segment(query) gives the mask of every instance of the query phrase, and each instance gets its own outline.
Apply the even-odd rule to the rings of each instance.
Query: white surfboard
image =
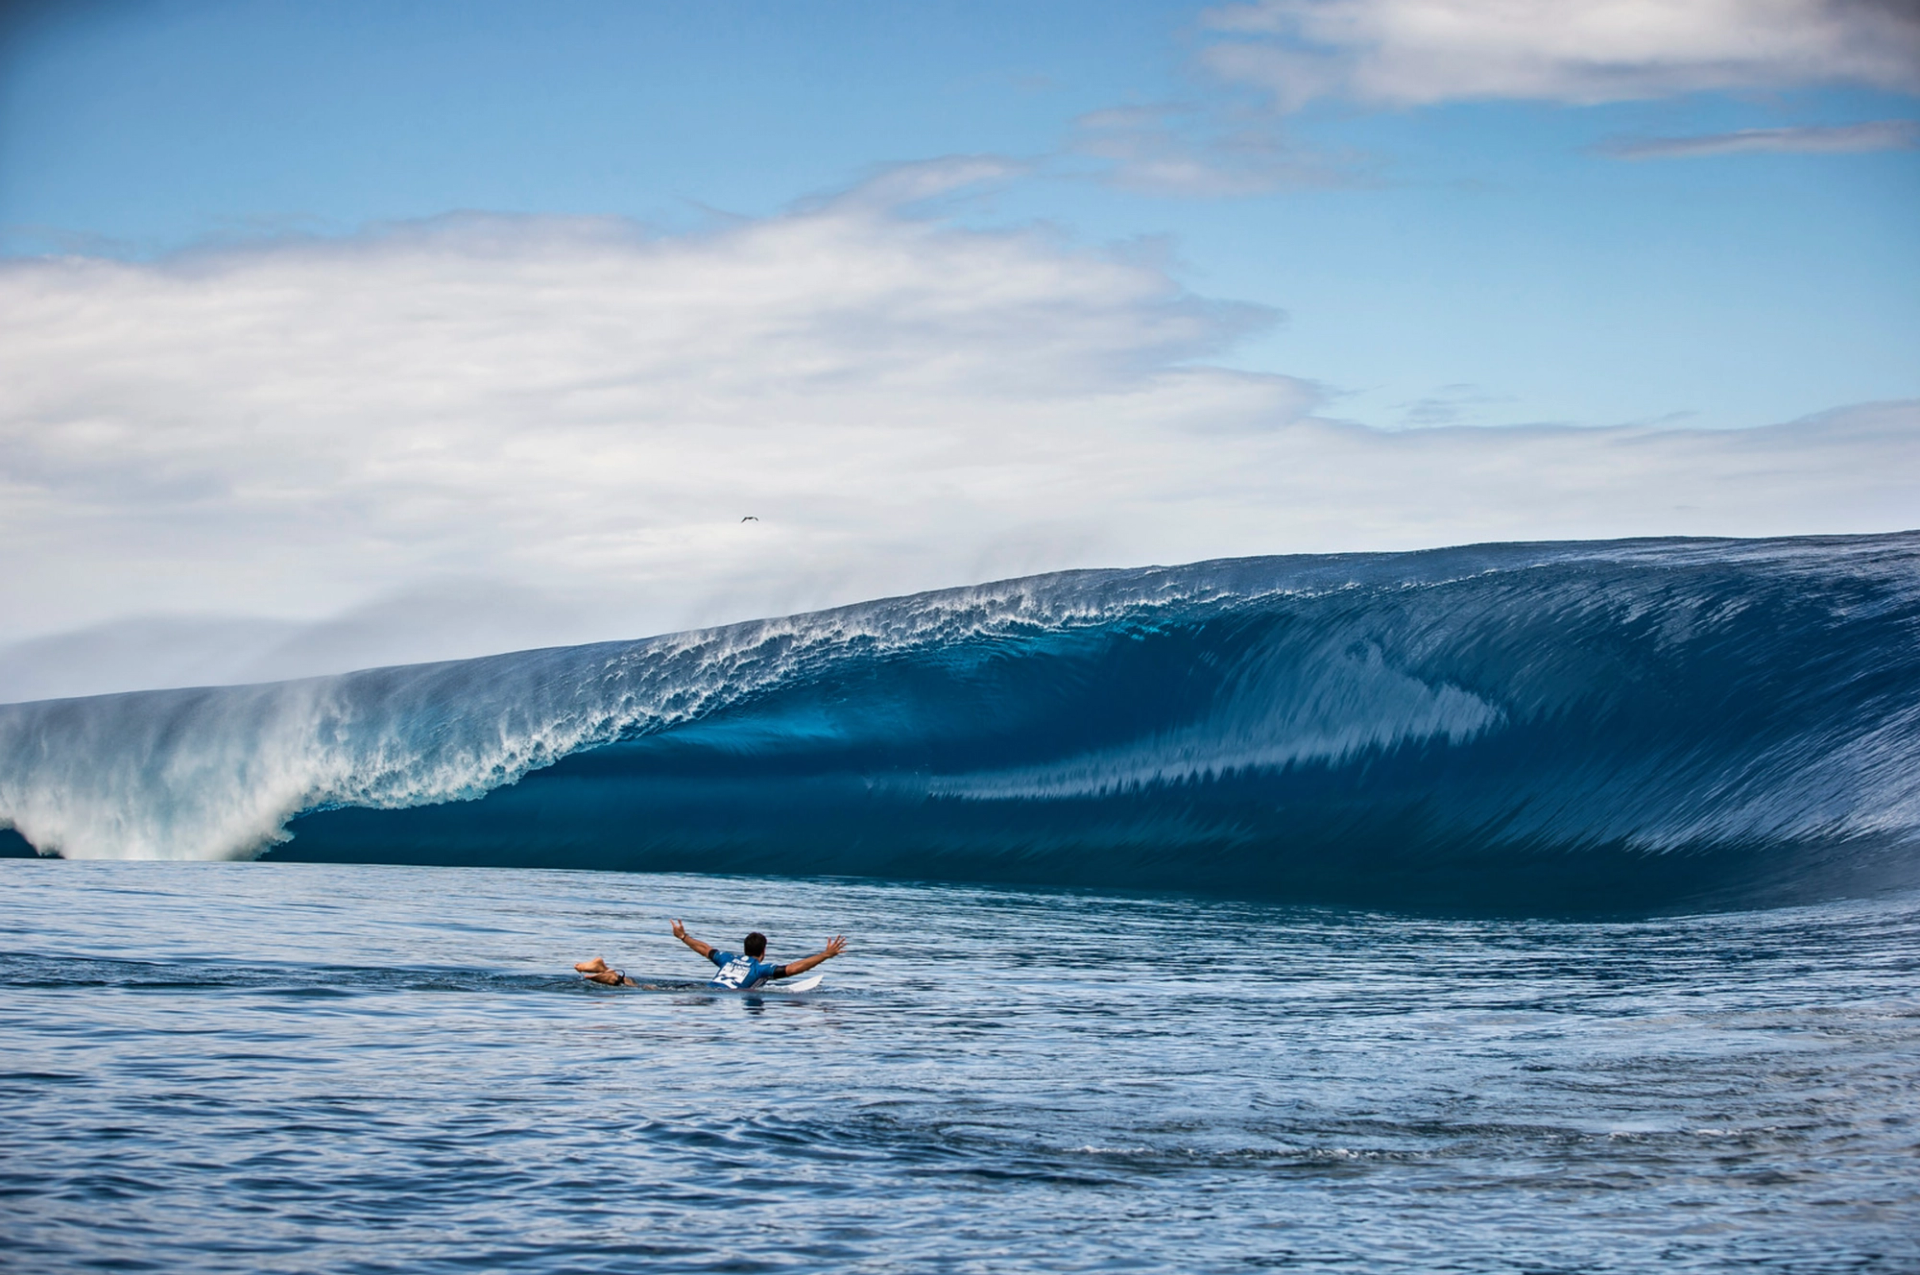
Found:
[[[774,989],[786,992],[804,992],[816,989],[821,983],[824,977],[824,973],[816,973],[793,981],[781,981],[772,985]]]

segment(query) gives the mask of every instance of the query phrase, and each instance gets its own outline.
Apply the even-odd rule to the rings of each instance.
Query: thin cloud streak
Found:
[[[1262,89],[1285,111],[1325,98],[1400,108],[1464,100],[1515,99],[1581,104],[1652,99],[1705,91],[1856,85],[1912,94],[1920,91],[1920,10],[1906,0],[1420,0],[1258,0],[1211,9],[1201,21],[1217,38],[1201,55],[1205,65],[1224,79]]]
[[[1319,188],[1357,185],[1364,163],[1358,157],[1321,154],[1289,138],[1273,116],[1176,104],[1109,107],[1077,118],[1068,151],[1104,162],[1100,179],[1115,187],[1152,194],[1200,198],[1227,198],[1260,194],[1283,188]]]
[[[1689,158],[1746,153],[1784,153],[1835,154],[1910,149],[1920,146],[1920,120],[1893,119],[1838,126],[1813,126],[1747,130],[1696,136],[1653,138],[1614,138],[1600,144],[1594,150],[1610,157],[1632,160]]]

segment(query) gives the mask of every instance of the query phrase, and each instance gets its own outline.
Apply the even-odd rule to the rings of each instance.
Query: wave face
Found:
[[[821,874],[1200,891],[1399,906],[1589,910],[1769,902],[1920,884],[1920,534],[1820,539],[1485,546],[1408,554],[1270,558],[1038,577],[685,634],[256,686],[160,691],[0,707],[0,818],[40,852],[92,858],[274,858]]]

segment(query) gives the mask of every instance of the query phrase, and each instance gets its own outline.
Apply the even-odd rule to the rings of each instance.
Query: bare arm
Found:
[[[713,948],[708,944],[689,935],[681,921],[676,918],[672,923],[672,934],[679,939],[703,958],[710,958]]]
[[[834,936],[821,952],[787,963],[780,977],[792,977],[805,972],[841,953],[845,947],[846,941],[844,936]]]

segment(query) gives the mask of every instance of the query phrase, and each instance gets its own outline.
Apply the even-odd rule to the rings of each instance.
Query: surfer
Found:
[[[745,935],[740,954],[723,951],[689,935],[681,920],[672,921],[672,933],[690,948],[720,968],[708,986],[719,990],[751,990],[772,981],[797,976],[840,954],[845,948],[845,936],[834,936],[821,951],[785,964],[776,965],[765,960],[766,936],[758,931]],[[612,986],[639,986],[622,971],[609,967],[602,958],[576,963],[574,968],[591,981]]]

